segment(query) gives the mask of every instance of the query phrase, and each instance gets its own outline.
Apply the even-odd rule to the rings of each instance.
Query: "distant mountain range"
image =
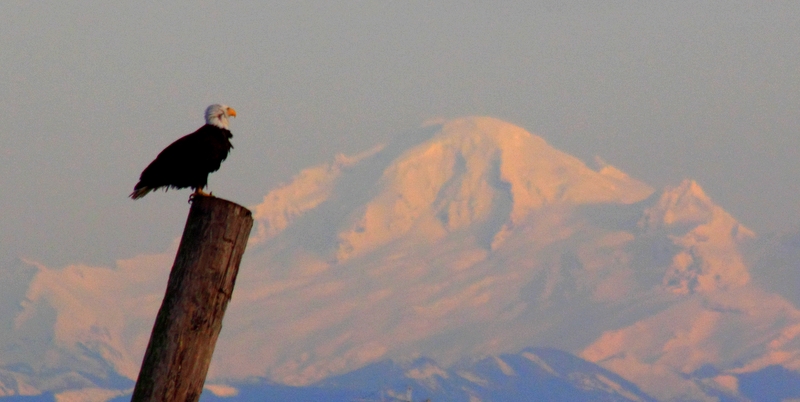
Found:
[[[529,348],[519,353],[491,357],[468,363],[462,363],[448,369],[443,368],[430,359],[420,358],[400,364],[389,360],[371,364],[350,373],[330,378],[306,387],[292,387],[260,383],[237,386],[237,395],[229,397],[204,396],[203,400],[210,401],[390,401],[543,401],[653,401],[633,384],[611,372],[567,353],[552,349]]]
[[[349,373],[333,377],[305,386],[289,386],[257,378],[208,385],[201,397],[201,402],[281,402],[314,401],[336,402],[373,401],[398,402],[439,401],[502,402],[537,401],[656,401],[652,397],[642,392],[636,385],[601,367],[562,351],[546,348],[527,348],[517,354],[506,354],[457,364],[449,368],[442,368],[433,360],[422,358],[401,362],[387,360],[373,363]],[[736,375],[741,393],[734,396],[713,386],[704,388],[708,395],[721,402],[748,401],[788,401],[800,398],[800,374],[778,366],[771,366],[756,372]],[[33,396],[6,396],[3,401],[48,402],[110,400],[114,402],[130,401],[132,381],[119,380],[115,382],[99,381],[110,387],[104,390],[97,388],[54,393],[50,392]],[[707,367],[693,374],[692,379],[699,384],[718,374],[713,368]]]
[[[597,158],[591,167],[520,128],[492,118],[468,117],[425,126],[355,156],[338,155],[332,162],[303,170],[290,182],[268,191],[262,203],[251,207],[256,221],[209,374],[210,389],[238,400],[259,400],[257,395],[328,395],[323,400],[403,398],[408,387],[416,399],[493,401],[524,400],[532,395],[543,400],[776,400],[800,397],[795,393],[800,362],[800,292],[797,288],[797,234],[757,236],[713,202],[692,179],[656,190]],[[0,394],[57,395],[64,400],[107,400],[122,395],[136,376],[176,248],[175,243],[166,252],[118,261],[115,267],[72,266],[52,268],[28,259],[0,270]]]

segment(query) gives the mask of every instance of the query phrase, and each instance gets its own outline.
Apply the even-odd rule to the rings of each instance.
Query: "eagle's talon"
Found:
[[[199,188],[198,188],[190,195],[189,202],[190,203],[191,203],[195,197],[200,197],[198,196],[207,197],[213,197],[213,192],[207,193],[203,191]]]

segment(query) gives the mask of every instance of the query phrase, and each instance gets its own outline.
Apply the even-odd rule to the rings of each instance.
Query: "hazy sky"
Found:
[[[188,190],[151,194],[136,203],[127,198],[142,169],[170,142],[200,127],[205,106],[219,102],[233,106],[240,116],[231,122],[235,150],[209,182],[214,194],[251,206],[277,184],[288,181],[301,168],[332,159],[337,152],[353,153],[380,143],[431,118],[488,115],[507,120],[541,136],[556,147],[589,162],[597,156],[653,186],[676,185],[684,178],[695,178],[716,202],[759,234],[800,224],[800,152],[800,2],[613,2],[603,5],[559,1],[465,2],[224,2],[2,1],[0,11],[0,264],[22,255],[53,266],[77,262],[100,264],[146,252],[161,252],[181,233],[188,210]]]

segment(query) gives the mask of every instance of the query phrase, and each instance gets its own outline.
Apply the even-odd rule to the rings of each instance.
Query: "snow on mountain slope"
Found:
[[[679,186],[665,190],[656,204],[646,210],[639,225],[649,231],[660,230],[670,233],[674,244],[686,250],[675,255],[666,278],[668,288],[679,293],[730,288],[747,284],[750,278],[741,253],[738,248],[743,241],[754,238],[755,234],[735,221],[728,213],[712,203],[699,186],[694,181],[685,181]]]
[[[18,280],[23,274],[29,278],[26,282],[3,282],[2,286],[15,288],[13,293],[21,293],[22,297],[6,304],[14,314],[1,316],[4,332],[0,344],[0,396],[17,395],[37,395],[43,391],[70,392],[76,389],[85,389],[83,395],[94,390],[104,396],[107,392],[97,388],[123,389],[133,385],[131,380],[136,378],[143,353],[149,338],[149,330],[161,301],[169,272],[163,268],[170,266],[172,257],[166,254],[119,261],[116,268],[73,265],[60,269],[51,269],[33,261],[21,260],[17,267],[7,267],[4,274],[15,273]],[[7,298],[10,292],[3,292]]]
[[[738,390],[734,375],[759,370],[771,365],[779,365],[800,371],[800,312],[784,299],[750,287],[693,295],[663,311],[623,328],[606,332],[582,352],[581,357],[599,364],[634,382],[652,395],[665,399],[674,395],[676,387],[684,388],[693,398],[702,399],[701,384],[686,385],[686,377],[707,367],[714,367],[719,373],[705,381],[711,385],[727,389],[733,393]]]
[[[736,395],[735,374],[777,363],[796,370],[800,316],[793,305],[753,284],[741,250],[755,235],[709,199],[693,180],[658,192],[607,164],[595,170],[519,128],[492,118],[469,117],[411,131],[392,142],[352,157],[338,156],[332,163],[304,169],[293,181],[269,192],[253,209],[256,223],[210,370],[211,379],[263,376],[289,384],[306,384],[383,359],[424,354],[448,366],[468,356],[485,356],[517,351],[532,345],[553,347],[577,353],[635,381],[646,392],[665,398],[685,396],[703,400],[709,386]],[[73,266],[56,270],[36,265],[22,307],[5,327],[13,336],[0,341],[1,349],[11,351],[32,333],[41,334],[38,345],[2,356],[2,365],[21,363],[34,367],[72,367],[80,360],[106,364],[125,377],[134,379],[175,251],[121,262],[114,268]],[[722,373],[709,384],[692,380],[692,372],[710,365]]]
[[[508,229],[544,205],[575,205],[604,202],[630,203],[646,197],[653,190],[609,166],[598,173],[587,168],[582,162],[547,145],[541,138],[533,136],[518,127],[489,118],[457,119],[444,125],[434,138],[408,150],[395,160],[396,152],[385,155],[380,149],[365,153],[375,159],[364,166],[355,166],[364,155],[353,158],[340,157],[331,165],[307,169],[292,183],[269,193],[262,204],[256,207],[256,218],[259,222],[258,241],[275,234],[287,226],[289,220],[301,214],[303,205],[315,205],[330,198],[334,183],[349,194],[360,194],[371,197],[363,205],[341,204],[344,209],[356,209],[350,227],[340,226],[337,258],[346,259],[403,236],[414,226],[415,235],[438,238],[481,221],[495,224],[483,230]],[[351,171],[340,179],[341,171],[349,167]],[[286,194],[302,195],[301,201]]]

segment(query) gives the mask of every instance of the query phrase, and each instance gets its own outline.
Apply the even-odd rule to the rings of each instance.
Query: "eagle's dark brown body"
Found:
[[[222,161],[224,161],[233,147],[230,141],[232,135],[229,130],[212,125],[206,124],[195,132],[182,137],[163,150],[144,170],[130,197],[134,199],[140,198],[149,192],[161,188],[171,188],[178,189],[190,187],[195,190],[202,190],[207,184],[209,174],[219,169]]]

